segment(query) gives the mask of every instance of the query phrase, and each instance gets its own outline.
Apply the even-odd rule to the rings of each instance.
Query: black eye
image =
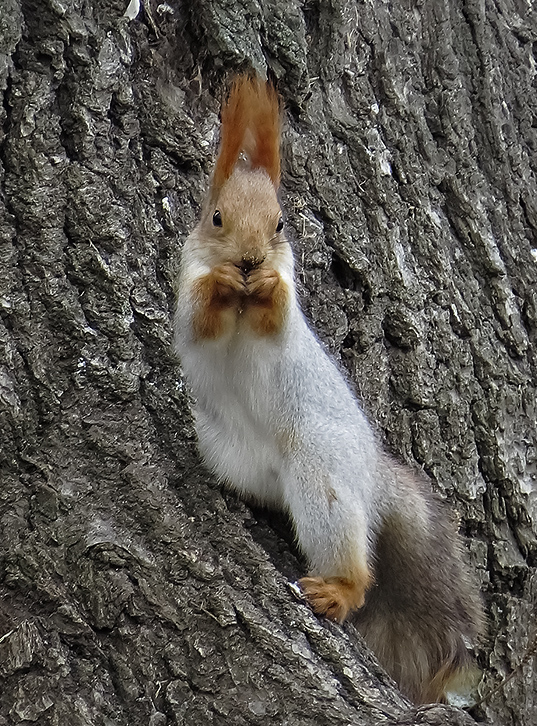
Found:
[[[278,233],[282,231],[284,224],[283,218],[281,217],[280,217],[277,224],[276,228],[276,232]]]
[[[220,227],[222,226],[222,220],[220,211],[217,209],[214,213],[212,219],[213,226]]]

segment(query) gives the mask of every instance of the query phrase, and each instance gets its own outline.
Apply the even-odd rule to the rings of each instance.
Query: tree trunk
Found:
[[[471,713],[493,724],[531,726],[537,694],[535,635],[537,530],[536,385],[537,280],[536,91],[537,14],[523,2],[459,0],[391,3],[344,0],[204,0],[162,3],[150,0],[138,12],[124,0],[0,0],[0,180],[0,425],[1,429],[0,724],[116,725],[213,724],[469,724],[472,717],[448,706],[414,707],[404,700],[364,647],[351,624],[341,627],[315,618],[291,585],[304,571],[287,523],[246,506],[219,488],[199,463],[186,392],[169,342],[173,284],[182,242],[196,221],[216,147],[219,103],[228,76],[250,67],[274,77],[286,102],[282,201],[296,256],[304,308],[318,332],[347,369],[370,418],[395,454],[425,469],[436,488],[456,505],[488,606],[489,632],[479,657],[484,674],[479,697],[513,676]]]

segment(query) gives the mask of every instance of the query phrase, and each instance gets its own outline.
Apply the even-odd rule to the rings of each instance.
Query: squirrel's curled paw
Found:
[[[226,263],[215,266],[212,270],[211,274],[214,290],[220,300],[231,300],[246,293],[246,287],[244,277],[240,269],[235,265],[231,263]]]
[[[365,600],[365,588],[345,578],[336,577],[326,578],[318,577],[304,577],[299,580],[299,584],[310,605],[315,612],[337,622],[343,622],[350,610],[362,607]]]
[[[248,274],[246,286],[247,294],[252,298],[256,298],[261,301],[269,300],[280,281],[279,273],[273,269],[265,267],[258,267]]]

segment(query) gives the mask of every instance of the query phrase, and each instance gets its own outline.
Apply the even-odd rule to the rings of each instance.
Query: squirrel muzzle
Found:
[[[253,252],[248,253],[243,256],[241,261],[238,266],[243,274],[247,275],[255,269],[261,266],[265,260],[266,256],[260,252]]]

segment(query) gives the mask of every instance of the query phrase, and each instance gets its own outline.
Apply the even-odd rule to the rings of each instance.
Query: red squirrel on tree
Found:
[[[290,513],[299,546],[309,563],[309,573],[299,583],[314,612],[340,622],[350,614],[377,657],[407,696],[416,702],[441,701],[450,682],[470,661],[464,639],[473,639],[481,629],[481,606],[477,592],[462,562],[461,544],[444,506],[420,477],[385,454],[341,372],[319,343],[300,310],[295,287],[293,253],[285,235],[277,192],[280,179],[280,100],[272,85],[243,74],[235,80],[222,110],[221,143],[207,198],[199,221],[183,248],[174,321],[175,347],[196,402],[194,411],[200,451],[217,476],[243,496]]]

